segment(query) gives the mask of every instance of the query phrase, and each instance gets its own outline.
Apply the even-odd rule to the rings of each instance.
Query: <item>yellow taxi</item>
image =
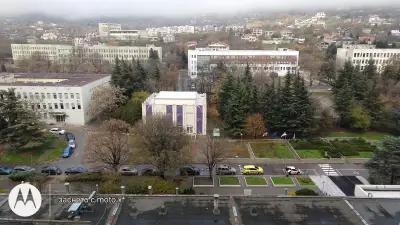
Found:
[[[244,165],[242,170],[242,174],[245,175],[262,175],[264,173],[263,168],[259,167],[260,166],[250,165]]]

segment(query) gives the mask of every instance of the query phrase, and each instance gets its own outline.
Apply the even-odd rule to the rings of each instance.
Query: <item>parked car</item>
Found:
[[[65,132],[65,137],[66,141],[75,140],[75,136],[70,132]]]
[[[62,174],[62,170],[59,167],[55,166],[46,166],[41,169],[41,173],[47,174],[50,175],[58,175]]]
[[[60,128],[52,128],[48,131],[54,134],[58,134],[61,135],[65,134],[65,130]]]
[[[134,176],[138,175],[138,173],[137,169],[133,168],[132,168],[129,166],[123,166],[119,169],[119,173],[122,175],[127,176]]]
[[[69,146],[65,148],[62,155],[63,158],[67,158],[71,156],[73,152],[73,148],[72,148]]]
[[[67,175],[77,174],[82,173],[88,172],[87,168],[80,166],[76,167],[67,168],[64,173]]]
[[[145,176],[156,176],[158,175],[158,171],[156,169],[152,168],[144,168],[143,170],[142,168],[140,175]]]
[[[183,176],[195,176],[200,175],[200,170],[197,168],[193,166],[185,166],[181,168],[180,169],[180,175]]]
[[[13,169],[9,167],[5,166],[0,166],[0,175],[8,175],[12,173]]]
[[[286,174],[291,175],[298,175],[302,174],[302,171],[299,169],[293,166],[286,166],[285,170],[286,172]]]
[[[68,146],[72,148],[73,149],[77,148],[76,147],[76,143],[74,139],[73,141],[72,139],[68,141]]]
[[[236,175],[236,169],[230,166],[226,165],[218,165],[216,168],[216,174],[219,175]]]
[[[35,168],[34,168],[27,166],[16,166],[15,168],[14,166],[13,172],[31,172],[35,171]]]
[[[262,175],[264,173],[263,168],[259,167],[260,166],[250,165],[244,165],[243,167],[242,174],[247,175]]]

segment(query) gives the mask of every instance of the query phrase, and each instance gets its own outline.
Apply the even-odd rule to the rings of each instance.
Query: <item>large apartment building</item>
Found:
[[[113,23],[100,23],[98,24],[99,36],[102,37],[106,37],[108,36],[110,31],[118,31],[122,29],[122,28],[121,24]]]
[[[73,53],[81,57],[91,59],[97,59],[101,61],[106,61],[112,63],[117,56],[119,59],[132,60],[132,59],[144,61],[148,60],[151,50],[156,51],[161,61],[162,59],[162,48],[153,45],[139,46],[114,46],[104,45],[82,46],[63,45],[43,44],[11,44],[13,59],[15,61],[21,60],[29,57],[35,54],[38,54],[52,61],[56,61],[62,63],[70,57]]]
[[[275,73],[282,77],[288,73],[295,73],[298,68],[299,52],[297,51],[285,49],[273,50],[236,50],[220,49],[198,48],[194,50],[188,50],[188,75],[192,78],[196,78],[198,74],[210,72],[219,62],[223,62],[229,68],[235,67],[238,69],[245,68],[248,63],[253,73],[253,74],[262,73],[266,74]]]
[[[109,85],[111,76],[106,74],[66,74],[44,73],[0,73],[0,90],[5,90],[14,89],[16,97],[24,101],[25,107],[30,108],[38,113],[43,121],[50,123],[63,123],[75,125],[83,125],[91,119],[88,109],[92,94],[95,88],[105,85]]]
[[[369,45],[347,45],[342,48],[338,48],[337,52],[336,61],[338,68],[342,68],[346,61],[350,61],[354,65],[358,65],[362,71],[369,62],[369,60],[373,60],[378,72],[382,72],[385,67],[391,60],[396,59],[400,59],[400,49],[378,49],[373,46]]]

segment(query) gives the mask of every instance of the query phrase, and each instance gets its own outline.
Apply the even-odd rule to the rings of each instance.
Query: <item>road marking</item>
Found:
[[[369,225],[368,223],[361,215],[351,204],[347,199],[343,201],[347,202],[346,203],[351,209],[360,219],[363,223],[365,225]]]
[[[340,172],[332,168],[330,164],[319,164],[320,167],[325,174],[329,176],[339,176]]]

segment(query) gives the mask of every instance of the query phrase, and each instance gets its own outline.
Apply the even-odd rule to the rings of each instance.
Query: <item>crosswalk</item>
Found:
[[[338,172],[334,169],[332,168],[330,164],[319,164],[319,166],[322,170],[327,176],[339,176]]]

